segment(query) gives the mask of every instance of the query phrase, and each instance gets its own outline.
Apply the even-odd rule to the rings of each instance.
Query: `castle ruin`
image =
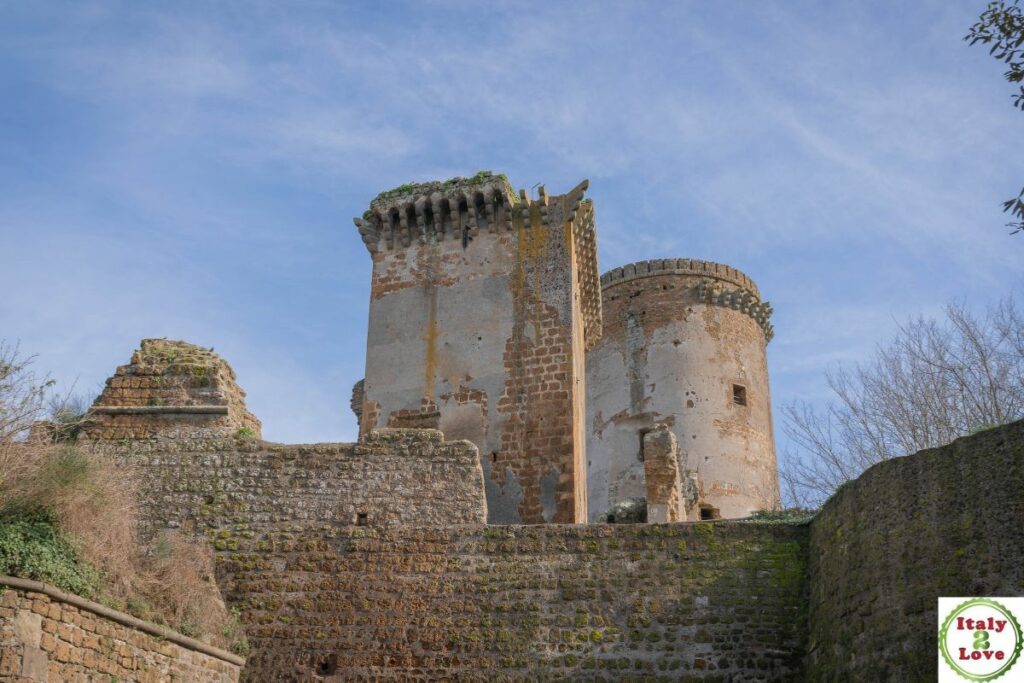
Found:
[[[417,680],[887,681],[934,680],[937,595],[1018,595],[1024,582],[1024,535],[1019,524],[1024,486],[1024,421],[877,466],[839,490],[811,522],[782,524],[741,517],[779,503],[764,345],[772,338],[771,309],[749,277],[725,265],[686,259],[641,261],[598,276],[593,203],[584,197],[586,182],[561,196],[514,194],[504,177],[481,174],[471,179],[408,186],[380,195],[356,224],[373,260],[366,375],[351,397],[361,425],[358,443],[277,444],[264,441],[229,365],[211,350],[168,339],[149,339],[115,372],[93,405],[79,442],[137,470],[143,508],[139,532],[147,538],[169,528],[207,539],[215,552],[217,584],[228,604],[239,610],[252,651],[244,661],[181,637],[163,644],[130,619],[96,625],[79,610],[111,614],[33,583],[0,576],[0,681],[87,680],[98,669],[157,682],[177,670],[204,681],[324,681]],[[649,523],[606,523],[605,510],[640,499]],[[111,634],[94,640],[83,628]]]
[[[536,201],[514,191],[504,176],[482,173],[472,178],[404,186],[379,195],[355,222],[373,262],[365,379],[355,390],[361,435],[383,427],[439,428],[449,439],[467,439],[478,446],[485,475],[489,523],[600,522],[619,501],[648,499],[642,437],[657,425],[666,424],[675,435],[678,476],[666,486],[680,490],[671,518],[740,517],[779,504],[764,344],[771,338],[770,306],[762,302],[752,281],[734,269],[708,262],[672,259],[634,264],[598,276],[594,204],[584,196],[586,180],[562,196],[549,196],[543,186]]]

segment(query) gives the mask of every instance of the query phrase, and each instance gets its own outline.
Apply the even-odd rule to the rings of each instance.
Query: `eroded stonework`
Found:
[[[935,599],[965,586],[977,594],[1019,594],[1024,556],[1019,520],[1024,504],[1024,422],[1004,426],[936,450],[881,463],[841,490],[810,524],[729,521],[652,524],[489,525],[481,454],[469,441],[452,441],[436,430],[386,429],[370,432],[357,444],[283,445],[187,423],[166,425],[162,414],[138,413],[132,427],[141,437],[90,440],[102,453],[136,469],[143,505],[141,531],[148,536],[168,527],[208,539],[217,553],[217,582],[228,604],[239,610],[252,649],[241,675],[245,681],[459,680],[463,681],[644,680],[732,681],[935,680]],[[47,680],[43,671],[111,672],[116,663],[89,665],[87,637],[67,627],[71,646],[84,645],[81,661],[36,633],[43,622],[11,602],[30,598],[32,614],[51,614],[34,596],[0,599],[0,636],[15,647],[0,652],[0,680]],[[642,437],[649,517],[671,521],[694,507],[672,427],[655,424]],[[129,672],[151,654],[144,651],[117,660]],[[468,404],[483,399],[468,388],[451,397]],[[234,671],[206,668],[210,680],[229,680]],[[197,661],[175,651],[168,670]],[[558,492],[542,481],[540,497]]]
[[[602,276],[603,336],[587,355],[588,489],[591,522],[599,520],[620,501],[644,497],[653,483],[647,480],[643,451],[644,435],[658,423],[666,424],[678,441],[680,477],[697,482],[697,502],[688,508],[685,519],[736,518],[778,506],[779,494],[765,347],[773,332],[769,319],[771,306],[762,300],[755,284],[745,274],[722,264],[686,259],[661,259],[617,268]]]
[[[382,427],[437,428],[450,439],[468,439],[479,447],[487,486],[488,518],[492,523],[582,522],[587,515],[584,449],[584,352],[601,333],[593,205],[584,198],[586,181],[562,196],[541,195],[536,201],[513,193],[504,177],[481,174],[474,178],[404,187],[378,197],[356,223],[373,260],[366,370],[360,419],[361,435]]]
[[[128,364],[117,368],[115,375],[107,380],[104,390],[89,409],[89,419],[83,431],[85,438],[110,440],[148,438],[162,432],[178,429],[198,430],[221,436],[239,433],[248,436],[260,437],[262,423],[245,408],[245,392],[237,385],[235,374],[231,367],[212,350],[181,341],[161,339],[144,339]]]

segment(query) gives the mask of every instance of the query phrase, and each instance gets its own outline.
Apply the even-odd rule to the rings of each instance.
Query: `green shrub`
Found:
[[[49,583],[65,591],[91,598],[97,591],[99,580],[97,572],[79,561],[71,545],[58,531],[51,515],[42,512],[9,509],[0,513],[0,573]]]

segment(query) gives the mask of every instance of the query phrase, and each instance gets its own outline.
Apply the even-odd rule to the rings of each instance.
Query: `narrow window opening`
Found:
[[[315,665],[315,670],[318,675],[326,676],[334,674],[337,670],[338,665],[337,656],[334,652],[326,656],[319,659]]]
[[[745,406],[747,405],[747,395],[745,387],[734,383],[732,388],[733,396],[733,404]]]
[[[498,452],[492,452],[491,456],[492,460],[492,462],[496,463],[498,458]]]
[[[644,444],[645,435],[652,430],[648,428],[643,428],[638,431],[639,442],[638,455],[638,460],[643,463],[645,459]]]
[[[700,520],[711,520],[720,519],[721,517],[719,509],[710,505],[702,504],[700,507]]]
[[[356,519],[356,526],[368,526],[368,513],[364,512],[358,512]]]

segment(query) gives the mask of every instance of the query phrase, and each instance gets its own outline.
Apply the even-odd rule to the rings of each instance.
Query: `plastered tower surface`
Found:
[[[378,196],[356,224],[373,260],[369,327],[360,424],[361,435],[380,427],[438,427],[449,440],[466,439],[478,446],[485,476],[489,523],[585,522],[587,518],[584,413],[584,350],[600,336],[600,299],[592,203],[584,199],[586,181],[563,196],[548,196],[542,189],[538,200],[515,195],[504,177],[483,173],[469,179],[405,186]]]
[[[587,355],[588,489],[591,522],[601,521],[603,513],[620,500],[647,496],[643,455],[644,434],[658,423],[665,423],[676,437],[683,481],[697,481],[696,500],[687,513],[689,519],[713,517],[734,518],[777,506],[779,498],[765,347],[772,334],[769,304],[762,302],[756,286],[745,274],[721,264],[687,259],[667,259],[635,263],[602,275],[603,337]]]

